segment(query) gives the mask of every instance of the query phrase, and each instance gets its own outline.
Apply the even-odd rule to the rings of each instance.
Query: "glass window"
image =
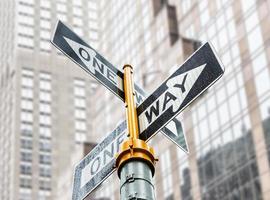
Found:
[[[51,102],[51,94],[49,92],[41,91],[39,97],[40,95],[40,101],[45,102]]]
[[[44,20],[40,20],[40,26],[41,28],[50,29],[51,28],[51,24],[50,21]]]
[[[21,108],[25,110],[33,110],[33,102],[31,100],[27,100],[23,99],[21,101]]]
[[[82,16],[82,9],[78,7],[73,7],[73,14],[77,16]],[[90,11],[89,13],[94,13]],[[95,12],[94,12],[95,13]],[[90,15],[90,14],[89,15]]]
[[[75,129],[78,130],[82,131],[86,131],[86,123],[83,121],[75,121]]]
[[[44,103],[40,103],[40,111],[41,113],[50,114],[51,112],[51,108],[50,104]]]
[[[257,49],[263,45],[263,40],[262,38],[260,26],[257,26],[254,30],[247,35],[248,39],[248,43],[249,49],[251,54],[255,53]]]
[[[41,126],[40,127],[40,136],[43,138],[51,138],[51,128],[47,126],[43,126],[45,125]]]
[[[50,8],[51,6],[51,2],[48,0],[40,0],[40,6],[44,8]]]
[[[40,16],[43,18],[50,19],[51,17],[51,12],[50,11],[41,9],[40,12]]]
[[[47,155],[41,154],[39,156],[39,162],[42,164],[51,164],[51,155]]]
[[[163,176],[162,180],[163,190],[163,194],[165,198],[171,195],[173,191],[172,175],[171,166],[170,151],[168,148],[165,152],[160,155],[161,167],[162,174]]]
[[[45,90],[51,90],[51,83],[48,81],[44,80],[40,80],[40,89]]]
[[[42,140],[41,142],[40,140],[39,147],[40,151],[47,152],[51,152],[51,147],[52,149],[51,142],[46,140]]]
[[[85,89],[80,87],[76,87],[75,86],[74,91],[75,96],[81,97],[85,97]]]
[[[267,66],[267,62],[265,53],[266,52],[262,51],[259,56],[258,56],[252,60],[252,68],[255,76],[258,73]]]
[[[60,12],[66,12],[67,10],[67,8],[65,4],[59,4],[58,2],[57,7],[57,11]]]
[[[86,119],[86,114],[85,110],[80,110],[76,109],[75,112],[75,118],[80,119]]]
[[[46,166],[45,168],[45,166],[41,166],[40,169],[40,176],[43,177],[51,177],[51,168]]]
[[[80,86],[83,87],[85,86],[85,81],[80,79],[75,79],[74,81],[74,85]]]
[[[21,148],[24,149],[32,149],[32,140],[30,139],[21,139]]]
[[[270,78],[268,68],[265,68],[264,70],[259,73],[259,74],[255,76],[255,81],[257,96],[259,97],[263,95],[265,93],[270,90]]]
[[[31,165],[21,164],[20,167],[20,173],[24,175],[31,175],[32,173],[32,166]]]
[[[75,98],[75,107],[81,108],[85,108],[86,106],[86,104],[85,99],[77,98]]]
[[[28,77],[22,77],[22,86],[29,87],[33,87],[33,79]]]
[[[20,187],[25,188],[31,188],[32,186],[31,187],[32,182],[31,178],[21,177],[20,180]]]
[[[33,122],[33,114],[31,112],[27,112],[23,111],[21,113],[21,121],[28,122]]]
[[[21,161],[27,162],[31,162],[32,160],[32,153],[30,152],[21,152]]]
[[[40,115],[39,120],[40,118],[40,124],[50,126],[51,124],[51,117],[48,115],[42,115],[44,114]]]
[[[246,31],[249,32],[259,23],[258,17],[256,9],[255,9],[251,15],[245,19],[245,21]]]
[[[48,180],[40,180],[39,183],[39,189],[42,190],[51,190],[51,182]]]

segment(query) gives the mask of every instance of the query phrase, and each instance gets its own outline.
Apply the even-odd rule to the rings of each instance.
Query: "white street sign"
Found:
[[[139,121],[140,135],[146,135],[147,138],[154,136],[157,132],[173,119],[177,115],[181,112],[203,92],[222,76],[224,72],[224,68],[222,64],[219,60],[214,51],[209,43],[206,43],[199,49],[181,66],[160,86],[137,107],[137,112]]]

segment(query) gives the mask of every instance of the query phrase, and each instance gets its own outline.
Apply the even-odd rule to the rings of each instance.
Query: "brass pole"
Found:
[[[144,141],[139,139],[139,131],[138,120],[135,101],[135,96],[133,80],[133,70],[130,65],[126,65],[123,67],[124,71],[124,85],[125,101],[126,111],[128,130],[128,139],[124,141],[120,148],[120,151],[116,158],[116,166],[118,169],[118,175],[120,179],[121,185],[120,190],[121,200],[132,199],[151,200],[155,200],[154,184],[153,183],[152,178],[155,172],[155,167],[154,167],[156,160],[154,156],[154,152],[153,148],[149,147]]]
[[[135,96],[133,81],[133,70],[132,66],[128,65],[126,65],[123,67],[124,71],[124,86],[126,113],[128,125],[129,134],[131,139],[139,139],[139,131],[137,114],[135,100],[134,98]]]

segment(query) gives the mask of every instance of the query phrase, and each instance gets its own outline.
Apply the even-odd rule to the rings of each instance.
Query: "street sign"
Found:
[[[184,64],[178,68],[175,72],[148,97],[137,108],[138,119],[139,123],[140,135],[144,135],[148,138],[154,135],[171,120],[182,111],[193,101],[223,75],[224,71],[224,67],[216,55],[216,54],[209,43],[205,43],[202,47],[197,50],[190,58],[186,60]]]
[[[89,153],[85,156],[75,168],[74,180],[73,185],[73,193],[72,200],[80,200],[86,197],[90,193],[98,186],[108,177],[116,170],[115,165],[115,156],[119,151],[120,146],[127,137],[127,127],[126,120],[118,125],[116,129],[113,131],[102,141]]]
[[[57,22],[56,28],[51,41],[53,45],[57,47],[63,53],[84,70],[112,92],[124,102],[123,81],[123,73],[115,67],[89,45],[86,43],[76,34],[60,21]],[[187,153],[188,152],[188,148],[181,124],[177,119],[173,119],[168,126],[164,127],[161,131],[165,136],[173,142],[184,151]],[[147,95],[136,83],[135,85],[136,103],[139,104],[144,100]],[[151,138],[143,133],[140,138],[146,141]]]
[[[123,101],[124,101],[123,80],[123,73],[113,66],[90,46],[86,43],[77,35],[66,26],[59,20],[56,26],[56,28],[51,41],[53,45],[54,45],[68,57],[74,62],[79,65],[79,66],[103,85],[111,91]]]

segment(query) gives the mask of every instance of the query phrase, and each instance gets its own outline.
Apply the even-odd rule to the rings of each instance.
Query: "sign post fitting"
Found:
[[[133,78],[133,68],[129,65],[124,65],[124,89],[125,99],[126,113],[128,125],[128,139],[122,143],[120,148],[120,152],[117,156],[116,161],[116,165],[118,169],[118,175],[120,179],[120,190],[121,200],[132,199],[155,200],[155,192],[153,181],[152,179],[154,175],[155,171],[155,163],[156,161],[153,148],[148,146],[145,141],[139,139],[139,131],[138,120],[135,101],[135,96]]]

